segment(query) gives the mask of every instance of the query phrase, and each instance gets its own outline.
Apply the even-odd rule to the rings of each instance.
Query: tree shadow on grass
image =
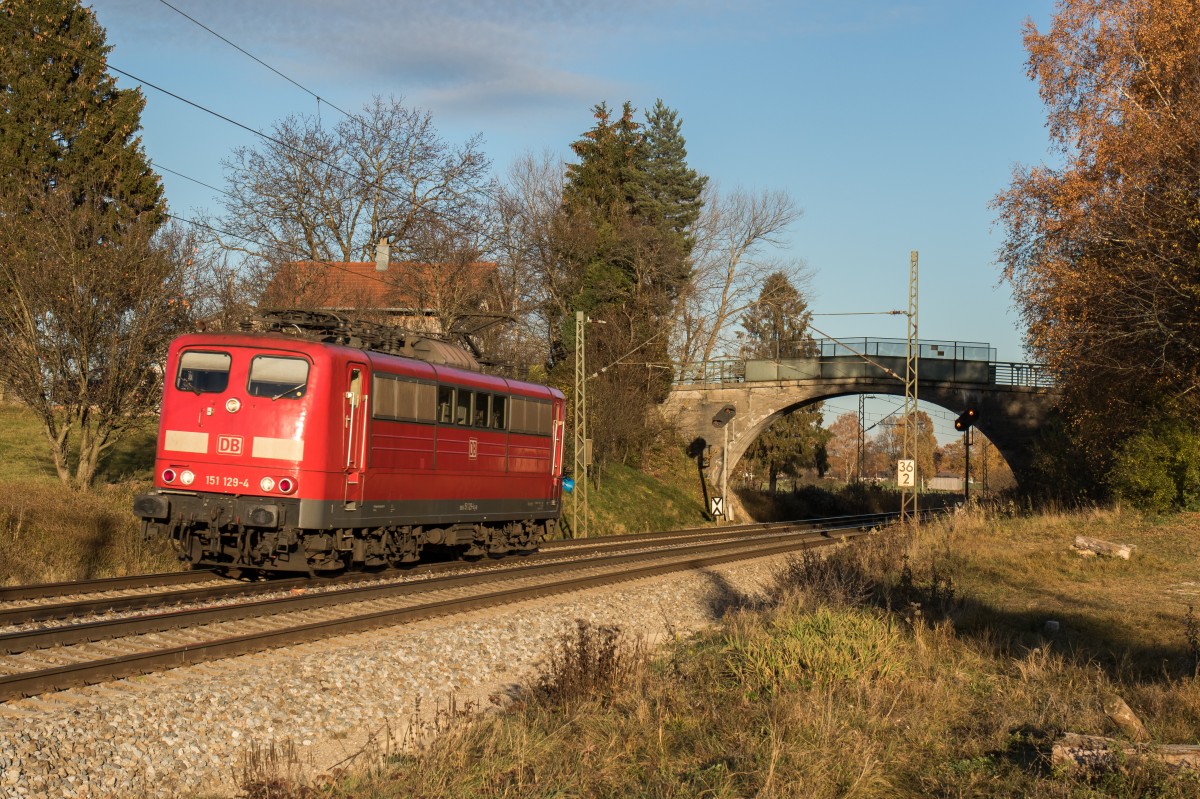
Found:
[[[132,479],[148,479],[152,476],[156,453],[157,430],[152,427],[131,432],[111,448],[103,457],[97,471],[97,480],[101,482],[114,483]]]
[[[114,513],[103,512],[95,515],[89,522],[90,532],[84,544],[84,556],[81,560],[83,571],[81,579],[93,579],[104,575],[107,569],[113,563],[113,549],[120,536],[121,527],[129,524],[129,520],[120,518]]]

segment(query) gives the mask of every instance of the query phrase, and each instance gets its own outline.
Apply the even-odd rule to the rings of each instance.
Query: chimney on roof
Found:
[[[389,241],[386,237],[377,242],[375,253],[376,272],[384,272],[388,270],[390,259],[390,252]]]

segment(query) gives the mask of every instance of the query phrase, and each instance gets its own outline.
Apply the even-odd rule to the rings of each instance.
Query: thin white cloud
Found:
[[[519,115],[554,104],[589,105],[604,96],[617,97],[630,89],[603,75],[607,58],[619,58],[623,49],[655,47],[690,39],[700,51],[729,37],[777,39],[903,24],[922,12],[918,3],[881,0],[752,0],[734,6],[715,0],[617,0],[601,3],[572,0],[439,0],[290,0],[168,0],[171,4],[323,96],[339,97],[339,85],[353,85],[356,91],[407,96],[451,112],[480,108],[492,114]],[[103,25],[120,28],[123,38],[181,53],[192,53],[221,65],[250,64],[242,55],[155,0],[98,0],[94,5]]]

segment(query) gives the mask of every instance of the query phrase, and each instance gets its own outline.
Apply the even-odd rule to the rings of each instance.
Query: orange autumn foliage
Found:
[[[1027,21],[1025,32],[1029,76],[1036,81],[1047,110],[1047,128],[1056,156],[1054,164],[1016,168],[1011,186],[993,200],[1006,235],[999,255],[1005,279],[1011,284],[1027,326],[1027,342],[1033,354],[1055,369],[1066,398],[1064,405],[1080,441],[1102,461],[1114,443],[1143,425],[1148,417],[1164,411],[1200,419],[1200,391],[1190,391],[1200,379],[1200,2],[1196,0],[1059,0],[1049,30],[1043,32]]]

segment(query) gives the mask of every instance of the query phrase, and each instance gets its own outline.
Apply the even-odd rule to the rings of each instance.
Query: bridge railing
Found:
[[[897,374],[903,373],[903,360],[881,355],[874,364],[854,357],[835,357],[783,360],[778,361],[766,360],[721,359],[675,365],[673,383],[679,385],[727,384],[786,380],[862,378],[877,377],[887,374],[879,367],[883,365]],[[925,380],[1040,388],[1052,388],[1054,382],[1049,372],[1040,364],[1008,362],[939,360],[927,363],[920,373]]]
[[[740,359],[718,359],[706,361],[675,364],[674,369],[673,384],[678,385],[685,385],[721,383],[738,383],[745,382],[745,361]]]
[[[836,339],[824,338],[815,340],[819,355],[825,357],[857,356],[880,357],[907,357],[908,339],[864,337],[862,338]],[[919,358],[928,359],[990,362],[996,359],[996,349],[983,342],[972,342],[921,339],[917,341]]]
[[[1053,388],[1055,384],[1053,377],[1047,368],[1041,364],[1006,362],[994,362],[989,365],[992,376],[992,382],[996,385],[1002,385],[1041,388]]]

